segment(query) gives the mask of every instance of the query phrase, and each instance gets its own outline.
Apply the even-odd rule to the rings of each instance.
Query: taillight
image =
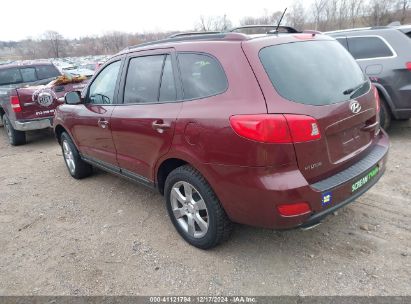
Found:
[[[237,134],[243,137],[260,142],[269,143],[286,143],[305,142],[315,140],[321,138],[318,124],[316,120],[310,116],[289,114],[258,114],[256,115],[237,115],[230,117],[230,122],[232,127]]]
[[[406,68],[411,71],[411,62],[407,62],[406,64]]]
[[[318,124],[316,120],[310,116],[286,114],[285,116],[288,123],[290,129],[293,142],[305,142],[320,139],[321,137]]]
[[[280,215],[286,217],[290,217],[299,216],[310,213],[311,211],[310,205],[306,202],[296,202],[298,203],[284,204],[278,205],[277,208]]]
[[[10,100],[11,106],[14,112],[21,112],[22,110],[20,103],[19,98],[18,96],[10,96]]]
[[[260,142],[269,143],[291,143],[291,136],[285,117],[280,114],[275,114],[271,115],[267,114],[260,114],[258,115],[237,115],[230,117],[230,122],[232,127],[237,134],[243,137]]]
[[[380,110],[380,99],[378,90],[374,85],[374,96],[376,104],[376,113],[379,114]]]

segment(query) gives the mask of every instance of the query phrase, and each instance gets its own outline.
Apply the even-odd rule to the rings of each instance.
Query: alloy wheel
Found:
[[[209,222],[208,211],[204,200],[201,195],[189,182],[179,181],[173,185],[170,195],[170,200],[173,213],[174,216],[182,230],[191,237],[198,238],[204,237],[208,230]]]
[[[74,160],[74,156],[71,148],[67,140],[64,140],[62,144],[64,157],[66,163],[71,173],[74,174],[76,166]]]

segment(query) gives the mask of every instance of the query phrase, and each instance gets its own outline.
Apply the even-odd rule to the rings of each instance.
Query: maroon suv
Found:
[[[289,34],[246,35],[239,33],[227,33],[178,37],[130,48],[116,55],[102,67],[82,93],[71,92],[66,95],[66,103],[55,111],[54,127],[70,174],[77,179],[90,175],[94,166],[157,189],[165,196],[168,212],[175,227],[187,242],[200,248],[210,248],[225,240],[230,234],[233,222],[268,228],[283,229],[295,227],[310,227],[319,223],[325,216],[356,199],[376,183],[384,171],[389,142],[386,134],[379,126],[379,101],[375,90],[352,57],[339,43],[330,37],[314,34],[297,33]]]

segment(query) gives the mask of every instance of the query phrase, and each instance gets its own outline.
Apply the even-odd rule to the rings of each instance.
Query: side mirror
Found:
[[[75,91],[71,91],[71,92],[66,93],[64,97],[64,100],[66,104],[74,105],[79,104],[82,102],[81,99],[79,92]]]

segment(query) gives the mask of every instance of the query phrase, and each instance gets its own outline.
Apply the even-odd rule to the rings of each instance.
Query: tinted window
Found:
[[[22,82],[21,74],[17,68],[12,68],[10,69],[0,69],[0,85],[17,84]]]
[[[32,82],[37,81],[37,78],[35,68],[21,68],[20,70],[23,81],[24,82]]]
[[[161,83],[160,88],[160,92],[159,101],[175,101],[176,99],[176,91],[173,72],[172,68],[171,57],[168,55],[166,58],[164,65]]]
[[[384,41],[377,37],[353,37],[348,39],[348,43],[350,52],[355,59],[375,58],[384,57],[388,57],[393,56],[392,52]]]
[[[215,95],[224,92],[227,88],[228,84],[226,76],[220,64],[213,58],[209,56],[201,54],[196,54],[182,53],[178,55],[184,92],[184,99],[195,99]]]
[[[343,47],[344,45],[344,48],[348,49],[348,43],[346,38],[338,38],[336,39]]]
[[[260,52],[260,59],[273,85],[281,96],[289,100],[301,103],[313,105],[325,105],[344,101],[350,99],[350,95],[346,91],[356,87],[363,83],[366,79],[358,65],[349,53],[336,41],[309,41],[284,44],[263,48]],[[370,88],[368,83],[362,87],[366,92]]]
[[[94,104],[113,104],[114,100],[115,89],[120,67],[121,63],[119,60],[115,62],[110,64],[104,68],[94,80],[90,87],[89,94],[89,101]]]
[[[38,79],[43,79],[54,78],[60,76],[60,72],[52,65],[43,65],[45,66],[40,66],[36,67]]]
[[[158,55],[154,56],[139,57],[131,59],[130,62],[127,74],[124,96],[124,103],[149,103],[158,101],[160,81],[165,55]]]

